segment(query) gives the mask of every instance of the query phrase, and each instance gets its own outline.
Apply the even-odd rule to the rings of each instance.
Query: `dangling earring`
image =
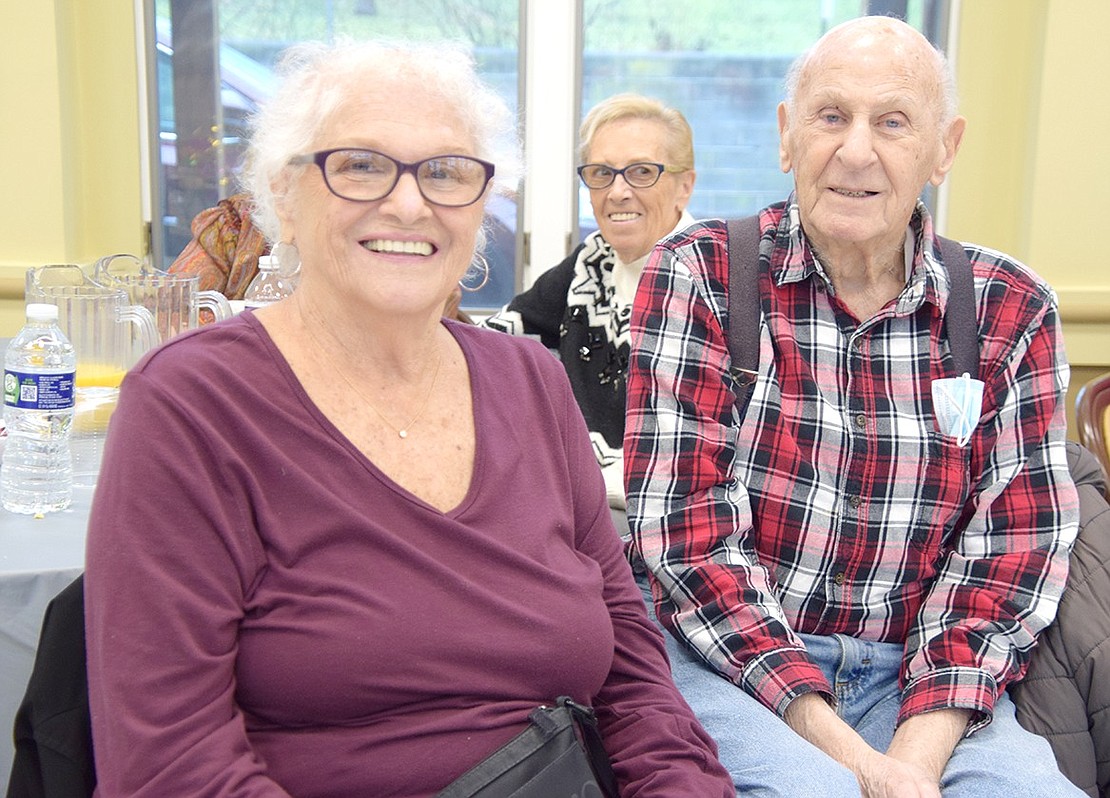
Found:
[[[482,272],[482,278],[480,283],[476,286],[471,287],[467,285],[461,279],[458,283],[461,289],[468,292],[475,292],[481,290],[488,283],[490,275],[490,268],[487,259],[479,252],[475,252],[471,267],[465,276],[464,274],[464,279],[476,268]]]
[[[301,263],[298,249],[294,243],[282,241],[274,245],[271,251],[271,256],[277,260],[281,274],[294,281],[299,280]]]

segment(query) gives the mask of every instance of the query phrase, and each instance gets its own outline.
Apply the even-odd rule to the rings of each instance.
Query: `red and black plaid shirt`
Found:
[[[780,714],[795,696],[831,689],[794,633],[833,634],[905,644],[902,718],[941,707],[967,707],[988,720],[998,692],[1024,672],[1035,637],[1055,616],[1077,527],[1077,499],[1066,464],[1064,399],[1068,376],[1055,295],[1031,270],[995,251],[967,247],[974,271],[984,398],[980,421],[965,448],[938,432],[933,416],[930,381],[955,376],[942,323],[950,282],[934,248],[932,221],[922,204],[911,222],[912,274],[900,296],[862,324],[844,309],[801,232],[796,206],[782,203],[760,212],[764,254],[770,252],[770,268],[760,276],[763,301],[759,377],[742,421],[737,419],[727,344],[728,239],[723,222],[699,223],[660,243],[645,268],[634,307],[625,450],[629,513],[634,546],[651,571],[660,620],[722,674]]]

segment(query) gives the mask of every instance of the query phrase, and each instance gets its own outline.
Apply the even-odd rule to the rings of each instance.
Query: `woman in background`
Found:
[[[631,307],[639,277],[652,247],[662,238],[694,221],[685,210],[695,183],[692,131],[681,113],[654,99],[634,94],[619,94],[601,101],[588,112],[581,126],[579,176],[590,192],[591,205],[598,227],[566,259],[540,276],[530,289],[518,295],[499,311],[481,322],[482,326],[518,335],[537,336],[547,347],[558,351],[589,429],[595,455],[603,471],[610,503],[626,533],[622,453]]]
[[[129,373],[122,387],[90,520],[86,582],[88,665],[99,796],[431,796],[524,729],[531,709],[565,694],[594,708],[623,796],[730,796],[731,780],[670,678],[661,637],[651,624],[612,525],[589,437],[562,368],[539,345],[441,318],[442,310],[480,248],[483,207],[496,174],[513,187],[516,158],[511,118],[502,101],[476,80],[470,60],[451,47],[360,44],[298,46],[283,59],[284,84],[256,119],[248,180],[253,218],[271,242],[297,250],[301,282],[292,297],[182,335],[155,351]]]

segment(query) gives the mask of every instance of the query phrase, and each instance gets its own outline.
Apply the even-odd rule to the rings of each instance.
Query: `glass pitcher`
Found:
[[[92,281],[78,265],[47,265],[28,270],[25,288],[25,301],[50,303],[59,307],[59,324],[75,348],[77,360],[75,412],[71,436],[74,465],[73,476],[75,486],[90,486],[95,484],[110,416],[115,407],[120,385],[124,375],[137,358],[159,342],[153,317],[144,307],[131,304],[125,291],[100,285]]]
[[[167,341],[183,331],[198,327],[201,310],[209,312],[216,321],[230,317],[233,309],[226,298],[218,291],[198,290],[200,276],[184,274],[172,274],[152,268],[138,256],[122,253],[101,257],[94,265],[92,279],[101,285],[125,290],[132,304],[144,307],[151,313],[161,342]]]

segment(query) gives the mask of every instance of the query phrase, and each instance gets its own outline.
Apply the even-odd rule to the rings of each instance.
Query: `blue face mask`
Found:
[[[971,378],[966,372],[959,377],[934,380],[931,385],[934,413],[938,429],[944,435],[955,439],[957,446],[962,447],[966,446],[979,420],[981,414],[984,383],[980,380]]]

